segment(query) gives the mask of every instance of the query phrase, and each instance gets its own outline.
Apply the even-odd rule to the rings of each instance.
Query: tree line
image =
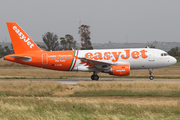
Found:
[[[68,50],[77,49],[76,42],[77,44],[76,40],[74,40],[73,36],[69,34],[66,34],[65,37],[60,37],[60,41],[59,42],[59,37],[55,34],[52,32],[48,32],[43,35],[42,34],[42,38],[46,46],[40,46],[39,44],[39,47],[43,49],[48,51],[53,50],[51,51],[64,50]],[[80,43],[81,41],[81,47],[80,49],[86,50],[93,49],[92,45],[90,39],[91,41],[89,26],[85,25],[81,25],[78,29],[79,29],[78,33],[80,34],[81,39]]]
[[[168,51],[168,54],[177,58],[180,58],[180,47],[176,46],[178,47],[173,48]]]
[[[9,46],[2,47],[2,45],[0,45],[0,58],[4,57],[6,55],[10,54],[14,54],[14,51],[11,43],[11,48],[7,47]]]
[[[73,36],[69,34],[65,35],[65,37],[60,37],[60,38],[55,34],[52,32],[48,32],[43,35],[42,36],[43,42],[44,42],[46,46],[42,46],[38,45],[39,47],[45,50],[50,51],[66,50],[68,50],[77,49],[76,42],[76,40],[74,40]]]

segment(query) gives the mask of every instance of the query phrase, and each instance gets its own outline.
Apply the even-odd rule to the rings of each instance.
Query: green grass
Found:
[[[89,82],[79,82],[79,86],[81,86],[81,88],[77,90],[74,91],[74,94],[70,95],[72,97],[81,97],[98,96],[150,96],[173,97],[180,97],[180,82],[178,81],[137,81],[114,81],[110,82],[108,81],[97,82],[93,82],[87,81]]]
[[[86,120],[105,120],[103,119],[110,120],[122,119],[131,120],[137,119],[140,120],[147,120],[152,119],[157,120],[161,119],[165,120],[165,119],[169,120],[174,119],[180,119],[180,103],[175,106],[169,106],[163,105],[165,106],[149,105],[136,105],[128,104],[116,103],[94,102],[90,102],[86,101],[82,102],[74,101],[62,101],[64,100],[59,101],[55,101],[48,99],[34,98],[14,98],[0,97],[0,119],[24,120],[27,119],[46,119],[51,120],[60,119],[81,120],[79,119]]]

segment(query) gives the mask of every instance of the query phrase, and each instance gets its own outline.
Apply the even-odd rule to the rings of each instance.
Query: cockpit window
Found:
[[[164,53],[164,56],[167,56],[167,53]]]
[[[166,53],[161,53],[161,56],[168,56],[168,54]]]

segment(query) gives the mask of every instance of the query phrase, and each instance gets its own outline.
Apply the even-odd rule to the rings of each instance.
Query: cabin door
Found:
[[[150,53],[149,56],[149,61],[155,61],[154,51],[150,50],[149,53]]]
[[[42,63],[43,65],[47,65],[48,63],[48,54],[47,53],[43,53],[42,56]]]

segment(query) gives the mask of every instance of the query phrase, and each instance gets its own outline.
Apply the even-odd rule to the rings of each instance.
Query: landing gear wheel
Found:
[[[93,80],[98,80],[99,78],[99,76],[97,75],[92,75],[91,78]]]
[[[93,80],[94,80],[94,76],[96,75],[92,75],[91,78]]]
[[[98,80],[97,81],[99,80],[99,76],[98,75],[94,75],[94,80]]]
[[[150,76],[149,79],[152,80],[155,78],[152,76],[152,69],[151,68],[148,69],[149,71]]]
[[[152,80],[155,78],[152,76],[150,76],[149,79]]]

